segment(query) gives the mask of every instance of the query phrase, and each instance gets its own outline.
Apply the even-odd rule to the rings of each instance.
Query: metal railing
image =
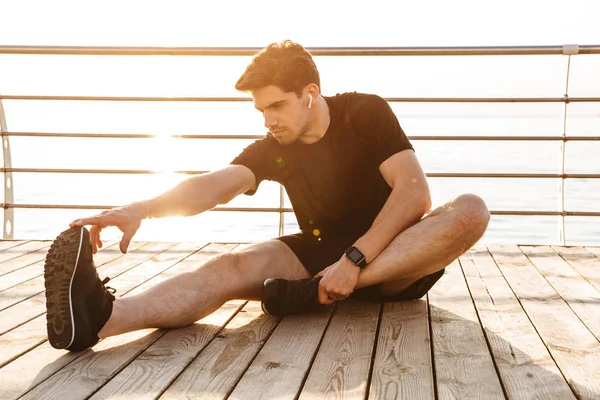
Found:
[[[389,97],[385,99],[390,102],[473,103],[564,103],[563,126],[563,136],[408,136],[413,141],[561,141],[561,158],[560,173],[427,173],[427,177],[454,178],[547,178],[560,179],[561,209],[557,211],[529,211],[491,210],[492,215],[510,215],[561,216],[560,239],[565,244],[564,216],[600,216],[600,212],[578,212],[565,210],[564,193],[566,179],[600,179],[600,174],[565,174],[565,144],[569,141],[600,141],[600,136],[567,136],[567,105],[572,102],[600,102],[600,97],[569,97],[570,57],[579,54],[600,54],[600,45],[565,45],[561,46],[466,47],[393,47],[381,48],[359,47],[332,48],[328,47],[306,48],[315,56],[465,56],[506,55],[564,55],[568,57],[568,62],[564,97],[518,97],[494,98],[490,97],[476,98],[454,97],[443,98],[421,97]],[[116,205],[21,204],[15,204],[13,198],[13,173],[23,172],[32,173],[138,174],[150,174],[158,172],[147,170],[12,168],[9,137],[43,137],[148,139],[156,135],[119,133],[115,134],[27,132],[9,132],[1,100],[82,101],[137,101],[160,102],[244,102],[253,100],[248,97],[145,97],[123,96],[58,96],[0,95],[0,125],[3,145],[4,165],[1,169],[5,182],[3,239],[13,238],[14,226],[14,208],[54,209],[107,209]],[[136,56],[153,55],[188,56],[252,56],[262,48],[226,48],[188,47],[184,48],[126,47],[6,46],[0,46],[0,54],[71,55],[132,55]],[[217,207],[214,211],[280,212],[279,233],[283,234],[284,212],[292,212],[291,208],[284,207],[284,189],[280,187],[279,208],[267,208]],[[190,134],[186,135],[173,135],[169,137],[184,139],[259,139],[264,135],[230,135]],[[181,170],[171,172],[182,174],[200,174],[208,171]]]

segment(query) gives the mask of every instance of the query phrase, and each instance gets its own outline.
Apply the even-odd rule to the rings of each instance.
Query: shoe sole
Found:
[[[46,256],[44,272],[46,295],[48,339],[52,347],[59,349],[67,348],[73,343],[75,336],[75,328],[72,305],[72,285],[80,255],[82,244],[84,227],[73,227],[61,233],[52,244]]]

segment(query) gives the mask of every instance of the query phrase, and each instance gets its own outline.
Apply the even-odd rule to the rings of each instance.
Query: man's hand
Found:
[[[336,301],[345,299],[353,292],[358,282],[360,272],[360,268],[356,266],[344,255],[339,261],[320,272],[316,277],[322,277],[319,284],[319,290],[318,295],[320,304],[330,304]]]
[[[136,204],[128,206],[120,207],[105,211],[95,216],[75,220],[70,223],[70,227],[76,226],[93,225],[90,231],[92,249],[92,253],[95,254],[99,248],[103,246],[100,236],[101,230],[108,226],[116,226],[123,234],[119,247],[122,253],[126,253],[128,247],[132,238],[140,227],[143,218],[143,214]]]

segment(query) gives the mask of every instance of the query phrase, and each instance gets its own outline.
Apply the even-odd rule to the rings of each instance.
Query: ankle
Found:
[[[103,326],[98,333],[98,338],[103,339],[123,332],[119,332],[119,316],[121,313],[122,308],[120,299],[115,299],[110,317]]]

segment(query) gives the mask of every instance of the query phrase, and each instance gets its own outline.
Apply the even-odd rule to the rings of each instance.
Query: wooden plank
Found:
[[[366,396],[372,356],[379,316],[380,304],[348,300],[339,303],[326,332],[299,399],[310,399],[316,396],[324,398],[358,399],[363,400]]]
[[[434,366],[435,366],[437,389],[439,399],[462,399],[471,398],[494,399],[504,399],[503,391],[498,377],[463,275],[457,261],[447,267],[444,275],[428,293],[430,310]]]
[[[11,278],[18,277],[18,273],[21,273],[23,277],[23,281],[26,279],[31,279],[31,271],[38,271],[41,264],[42,268],[42,273],[46,256],[52,242],[45,241],[45,242],[28,242],[36,246],[27,249],[26,253],[10,260],[0,263],[0,291],[3,290],[1,282],[3,282],[4,278],[10,276]],[[100,262],[104,258],[111,255],[101,252],[96,256]],[[106,248],[113,245],[112,244],[107,244]],[[18,249],[26,246],[19,246]],[[110,249],[109,253],[115,250]],[[37,247],[38,249],[34,251]]]
[[[131,290],[145,281],[159,274],[178,262],[183,257],[187,257],[190,253],[198,248],[198,245],[178,244],[168,250],[129,270],[111,281],[111,285],[117,289],[121,295]],[[44,314],[23,325],[1,336],[0,337],[0,368],[4,365],[20,355],[44,342],[47,338],[46,329],[46,319]]]
[[[90,396],[118,374],[117,388],[121,387],[118,383],[123,378],[126,386],[134,385],[135,378],[129,375],[140,371],[134,368],[127,368],[123,374],[118,373],[141,354],[141,360],[153,360],[159,362],[163,368],[158,370],[159,376],[155,375],[147,376],[143,373],[149,384],[159,382],[159,377],[166,373],[172,362],[178,358],[179,351],[185,352],[187,344],[196,339],[196,335],[200,337],[207,336],[203,331],[213,332],[217,325],[217,330],[246,303],[242,301],[234,301],[227,304],[218,311],[207,317],[196,324],[185,328],[169,331],[161,330],[152,342],[130,343],[126,352],[113,353],[112,349],[125,345],[120,335],[108,338],[102,341],[91,350],[84,352],[82,356],[74,361],[27,394],[24,398],[36,398],[43,395],[44,399],[62,399],[66,397],[83,398]],[[177,265],[161,273],[172,277],[190,268],[190,265]],[[178,349],[161,345],[151,346],[166,333],[171,339],[170,344],[179,343]],[[132,295],[140,291],[136,288],[127,294]],[[82,375],[80,371],[90,371],[89,375]],[[193,262],[192,266],[198,266],[198,262]],[[168,358],[168,363],[162,363]],[[153,391],[151,384],[149,390]],[[155,398],[158,394],[153,392]]]
[[[530,262],[517,246],[492,246],[490,250],[501,271],[520,301],[522,305],[560,369],[577,396],[582,399],[598,399],[600,391],[600,344],[564,301]]]
[[[2,279],[8,274],[13,273],[18,270],[22,269],[45,259],[49,249],[51,245],[47,242],[31,242],[37,245],[44,244],[42,248],[37,250],[28,252],[27,254],[23,254],[17,257],[11,259],[0,264],[0,279]],[[18,248],[24,246],[19,246]]]
[[[3,310],[26,299],[36,295],[44,291],[44,279],[43,274],[35,278],[14,286],[0,293],[0,310]],[[115,254],[113,248],[102,251],[99,255],[94,257],[96,266],[103,266],[110,260],[105,258],[110,255]],[[131,245],[131,251],[135,250],[142,246],[146,246],[144,250],[138,250],[135,254],[142,252],[142,251],[147,252],[155,247],[146,247],[149,246],[153,246],[156,244],[148,244],[144,242],[137,242]],[[127,265],[137,257],[136,255],[132,258],[130,257],[123,260],[123,264]],[[121,255],[114,260],[120,259],[123,256]],[[163,250],[167,248],[161,244]],[[131,264],[132,267],[138,264]],[[42,267],[44,262],[43,260],[41,263]],[[147,258],[151,257],[149,254]]]
[[[5,386],[0,384],[0,398],[18,398],[51,376],[66,365],[84,353],[72,353],[67,351],[54,349],[46,342],[23,355],[0,370],[0,382],[6,382]],[[156,253],[173,247],[176,243],[151,243],[135,252],[129,252],[125,258],[120,260],[120,264],[112,266],[107,263],[105,272],[117,272],[118,267],[126,263],[132,263],[131,258],[137,258],[137,264],[153,258],[153,263],[160,262],[160,257]],[[128,340],[133,341],[142,336],[129,336],[121,341],[123,335],[118,335],[118,343],[125,345]],[[102,342],[94,347],[94,351],[98,352]],[[146,263],[146,268],[150,267],[152,260]],[[120,284],[124,288],[126,282],[122,280]],[[164,254],[162,258],[167,258],[169,254]],[[156,336],[151,340],[156,340]],[[155,256],[151,257],[154,252]]]
[[[591,252],[590,253],[590,248],[584,249],[580,247],[567,247],[553,246],[556,252],[562,257],[593,286],[600,292],[600,258]]]
[[[586,250],[595,255],[598,257],[600,257],[600,247],[585,247]]]
[[[513,399],[553,399],[560,400],[575,399],[571,390],[526,314],[489,253],[484,247],[482,250],[472,251],[459,258],[486,336],[489,343],[508,398]]]
[[[277,325],[278,320],[263,313],[260,306],[260,302],[253,301],[248,303],[226,326],[217,336],[183,372],[177,379],[164,393],[159,399],[164,400],[169,399],[173,400],[182,398],[189,399],[198,398],[225,399],[232,390],[272,332]]]
[[[0,252],[2,252],[8,249],[15,248],[13,247],[19,246],[28,242],[29,241],[21,240],[0,240]]]
[[[520,248],[528,257],[538,270],[566,302],[596,338],[600,342],[600,292],[576,271],[558,254],[550,246],[541,246],[535,247],[525,246]],[[598,268],[600,268],[600,259],[598,263]]]
[[[0,335],[1,335],[14,328],[44,313],[46,300],[44,290],[43,275],[33,280],[31,280],[0,293],[0,298],[7,296],[10,297],[13,289],[17,288],[17,292],[22,291],[24,285],[28,289],[32,289],[32,284],[27,285],[25,283],[34,282],[38,284],[36,291],[41,292],[26,300],[20,302],[0,311]],[[114,259],[112,260],[107,256],[101,257],[97,257],[101,259],[96,263],[99,273],[103,274],[105,270],[109,270],[105,264],[112,261],[117,266],[119,259],[122,255],[117,248],[117,252],[110,252],[106,251],[106,253],[111,254]],[[139,242],[130,248],[132,252],[143,243]],[[120,265],[126,268],[127,262]],[[17,299],[12,297],[13,301]]]
[[[412,399],[417,400],[434,398],[434,384],[431,355],[428,308],[426,299],[417,301],[384,303],[383,308],[369,394],[369,399]]]
[[[1,276],[0,277],[0,292],[39,276],[43,274],[43,269],[44,267],[43,262],[35,262],[35,263],[19,269]]]
[[[328,306],[311,313],[285,317],[277,327],[231,394],[231,398],[240,399],[254,399],[258,398],[273,399],[291,399],[295,398],[309,369],[314,356],[319,347],[320,342],[332,314],[334,307]]]
[[[0,266],[6,262],[19,257],[38,250],[45,247],[49,247],[51,243],[50,241],[30,241],[19,245],[8,248],[0,252]]]

